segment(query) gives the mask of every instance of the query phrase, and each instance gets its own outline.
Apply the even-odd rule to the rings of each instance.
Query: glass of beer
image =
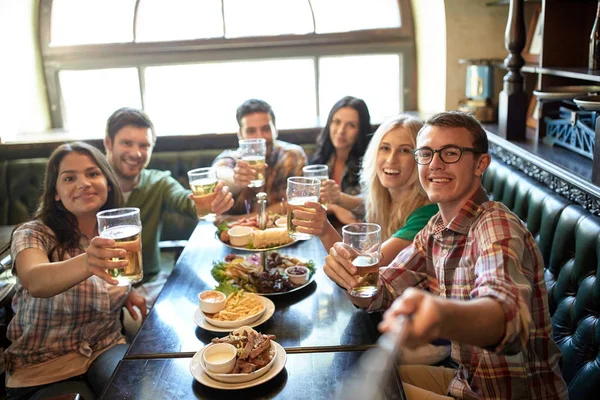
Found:
[[[262,138],[258,139],[245,139],[239,140],[239,153],[241,160],[247,162],[251,168],[255,170],[257,174],[256,179],[252,180],[248,186],[249,187],[263,187],[265,180],[265,168],[266,146],[266,140]]]
[[[306,177],[316,178],[320,180],[322,185],[325,180],[329,179],[328,166],[323,164],[318,164],[314,165],[311,165],[303,167],[303,175]],[[323,201],[322,204],[327,209],[327,202]]]
[[[304,202],[318,202],[320,195],[320,180],[315,178],[297,177],[291,177],[287,179],[287,209],[288,213],[287,218],[287,223],[288,233],[291,238],[295,240],[307,240],[311,238],[312,234],[302,233],[297,231],[297,227],[291,222],[294,219],[293,210],[299,208],[303,208]],[[306,207],[305,211],[315,211]]]
[[[211,209],[211,204],[217,195],[214,191],[217,184],[217,180],[216,169],[208,167],[206,168],[199,168],[188,171],[189,184],[194,196],[195,207],[198,219],[211,221],[214,220],[215,216]]]
[[[349,291],[350,295],[357,297],[366,298],[374,296],[377,292],[377,285],[379,273],[379,264],[381,257],[381,229],[378,224],[368,223],[356,223],[345,225],[342,230],[343,243],[352,256],[352,263],[357,269],[357,274],[355,277],[359,284]]]
[[[129,263],[122,269],[115,268],[106,270],[110,275],[118,280],[118,286],[124,286],[139,282],[143,277],[141,245],[141,229],[140,212],[139,208],[120,208],[101,211],[97,215],[98,228],[100,237],[115,239],[115,248],[126,249],[126,254],[124,258],[114,258],[110,261],[117,262],[125,260]]]

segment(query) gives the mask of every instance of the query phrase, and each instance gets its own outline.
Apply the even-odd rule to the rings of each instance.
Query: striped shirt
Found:
[[[458,399],[568,399],[567,388],[559,369],[560,351],[553,340],[542,257],[534,238],[517,216],[500,203],[490,201],[482,187],[463,207],[455,218],[445,227],[440,214],[436,215],[415,238],[413,244],[400,253],[390,265],[380,269],[379,291],[369,309],[387,308],[407,287],[418,287],[445,298],[463,300],[490,297],[501,303],[505,317],[505,335],[497,346],[488,349],[452,342],[452,358],[460,365],[448,388],[448,394]]]
[[[7,338],[13,342],[5,352],[6,369],[10,373],[19,369],[53,360],[75,351],[90,359],[95,353],[123,342],[119,317],[123,305],[128,295],[128,288],[122,288],[116,293],[112,291],[109,296],[109,284],[95,276],[93,276],[61,293],[49,298],[34,298],[17,280],[17,287],[12,306],[16,313],[8,327]],[[47,255],[54,247],[56,243],[55,234],[45,225],[38,220],[21,225],[14,233],[11,248],[13,261],[21,251],[30,248],[42,249]],[[63,261],[83,253],[88,244],[88,240],[83,238],[80,248],[68,250],[63,254],[54,251],[48,256],[51,262]],[[14,264],[12,272],[16,272]]]

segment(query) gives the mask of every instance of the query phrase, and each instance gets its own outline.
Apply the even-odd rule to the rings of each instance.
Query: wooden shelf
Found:
[[[584,80],[592,81],[596,82],[600,82],[600,71],[590,71],[586,68],[569,68],[563,67],[559,68],[547,67],[537,67],[536,72],[543,74],[563,77]]]
[[[550,170],[556,175],[580,187],[584,187],[588,190],[596,191],[600,196],[600,187],[595,186],[592,182],[592,173],[593,163],[590,159],[562,147],[549,145],[542,140],[538,141],[529,140],[518,142],[509,142],[497,136],[498,130],[498,124],[484,124],[484,128],[495,136],[489,137],[490,141],[503,146],[523,158],[533,162],[539,165],[543,164],[545,170]],[[527,128],[529,138],[534,135],[535,130]]]
[[[525,73],[537,73],[568,78],[591,81],[600,82],[600,71],[591,71],[583,67],[578,68],[556,67],[542,67],[532,64],[527,64],[520,70]],[[502,63],[493,63],[493,66],[499,69],[507,70],[506,66]]]

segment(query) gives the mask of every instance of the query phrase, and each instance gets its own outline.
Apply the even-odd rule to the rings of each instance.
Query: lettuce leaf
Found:
[[[314,264],[313,260],[308,260],[305,265],[309,270],[310,272],[310,276],[315,273],[316,269],[315,266],[315,262]]]
[[[220,283],[226,282],[228,278],[226,274],[225,276],[225,271],[227,266],[227,262],[215,262],[217,261],[213,262],[213,267],[211,271],[211,274],[216,281]]]
[[[229,228],[227,222],[223,222],[217,226],[218,231],[219,235],[224,231],[228,230]]]
[[[239,288],[235,287],[235,286],[228,282],[225,281],[218,284],[214,289],[223,293],[227,296],[232,293],[240,291],[239,290]]]

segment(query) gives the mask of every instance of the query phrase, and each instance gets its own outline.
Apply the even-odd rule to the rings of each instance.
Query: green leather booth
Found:
[[[35,211],[40,197],[43,191],[43,184],[47,158],[28,159],[4,161],[0,161],[0,225],[14,225],[28,220]],[[214,150],[210,149],[178,152],[162,152],[153,154],[149,168],[167,170],[186,187],[188,188],[187,171],[194,168],[210,166],[213,160],[222,150]],[[196,220],[175,213],[167,212],[165,216],[161,240],[170,241],[187,240],[196,225]]]
[[[47,158],[35,158],[0,161],[0,225],[14,225],[29,220],[36,209],[38,201],[43,191],[44,176]],[[187,171],[196,168],[210,166],[217,155],[221,153],[224,149],[205,149],[201,150],[154,152],[148,168],[167,170],[187,188],[188,184]],[[163,242],[187,240],[196,226],[197,220],[175,213],[166,212],[161,236]],[[313,148],[314,144],[302,145],[308,155]]]
[[[563,358],[561,367],[564,378],[569,386],[570,399],[597,399],[600,395],[600,326],[597,321],[600,307],[600,219],[578,205],[572,203],[516,169],[494,160],[484,176],[484,185],[494,200],[501,201],[523,220],[536,239],[544,259],[545,273],[554,338],[561,350]]]

